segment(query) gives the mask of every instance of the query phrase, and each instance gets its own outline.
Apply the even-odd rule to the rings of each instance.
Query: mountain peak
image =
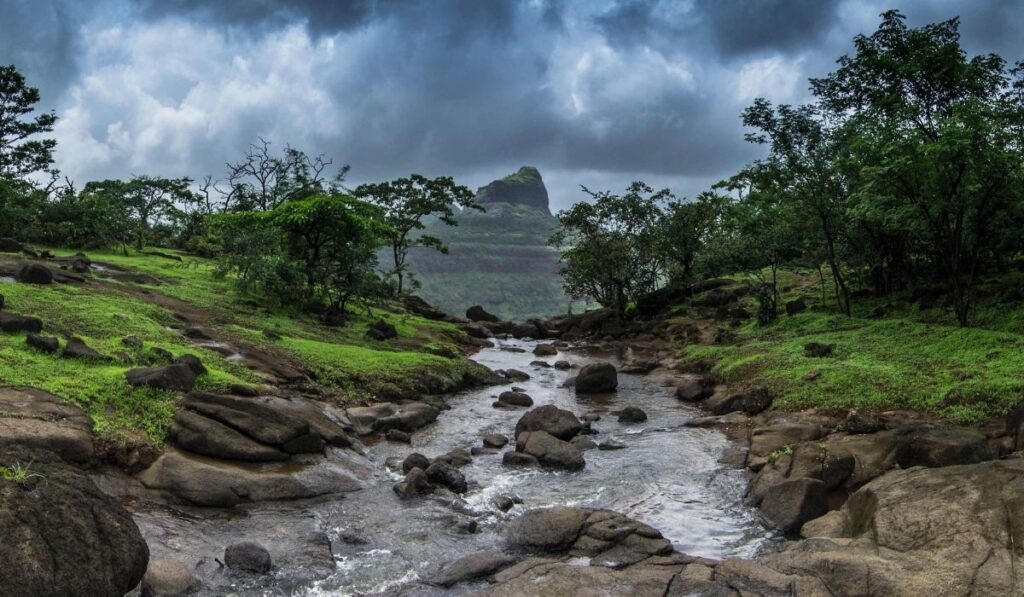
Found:
[[[540,173],[537,168],[530,166],[523,166],[518,171],[503,178],[492,182],[477,191],[477,201],[482,204],[495,203],[503,203],[518,204],[537,209],[549,214],[548,194]]]

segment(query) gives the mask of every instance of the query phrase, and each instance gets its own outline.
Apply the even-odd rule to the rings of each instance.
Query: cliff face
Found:
[[[449,245],[449,254],[444,255],[432,250],[416,249],[409,256],[410,267],[422,285],[419,292],[425,299],[452,314],[462,315],[469,306],[478,304],[506,319],[523,319],[530,316],[549,316],[567,312],[569,301],[561,287],[557,251],[546,244],[557,225],[549,209],[547,191],[537,168],[524,167],[515,173],[478,189],[477,200],[487,211],[467,210],[460,214],[456,228],[432,223],[425,232],[443,239]]]

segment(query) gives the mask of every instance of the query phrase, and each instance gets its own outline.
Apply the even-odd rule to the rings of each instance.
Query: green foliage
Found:
[[[36,478],[41,479],[45,477],[40,473],[30,470],[30,466],[19,462],[14,462],[13,464],[5,466],[0,466],[0,479],[21,484],[25,483],[31,479]]]
[[[53,151],[57,142],[53,139],[40,139],[36,136],[52,131],[57,118],[53,111],[32,116],[40,99],[38,89],[27,85],[25,78],[14,65],[0,66],[0,179],[21,179],[35,173],[48,171],[53,163]]]

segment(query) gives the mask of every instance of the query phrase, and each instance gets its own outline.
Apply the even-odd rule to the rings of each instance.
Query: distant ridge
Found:
[[[540,173],[534,166],[523,166],[518,171],[503,178],[492,182],[478,189],[476,197],[478,202],[485,205],[496,203],[506,203],[522,205],[540,210],[550,215],[549,200],[547,191]]]

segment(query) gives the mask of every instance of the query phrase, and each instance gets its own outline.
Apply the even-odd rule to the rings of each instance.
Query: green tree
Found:
[[[335,194],[339,192],[343,181],[349,170],[349,166],[345,165],[332,175],[328,171],[334,161],[321,154],[313,157],[287,144],[279,157],[271,153],[269,141],[260,138],[257,143],[251,145],[242,158],[234,164],[228,164],[227,182],[229,189],[223,193],[224,208],[239,211],[255,210],[264,211],[272,210],[287,201],[305,198],[315,194]]]
[[[659,223],[657,238],[660,250],[670,265],[670,276],[681,282],[690,282],[694,275],[694,266],[699,254],[703,250],[708,239],[718,225],[727,199],[712,192],[700,193],[695,201],[671,201],[667,203],[664,214]]]
[[[103,195],[107,201],[112,201],[120,206],[126,220],[122,225],[133,228],[136,248],[141,251],[144,247],[153,225],[171,214],[176,205],[193,201],[194,197],[190,188],[191,180],[187,178],[172,179],[144,176],[136,176],[128,181],[114,180],[88,182],[82,191],[88,195]]]
[[[581,187],[594,201],[576,204],[556,216],[560,226],[551,239],[551,244],[562,248],[561,255],[563,266],[561,271],[566,291],[575,298],[590,297],[603,306],[613,309],[618,318],[624,317],[629,304],[658,288],[665,271],[665,259],[660,249],[658,239],[662,210],[659,204],[673,198],[667,188],[657,192],[642,182],[633,182],[622,196],[607,191],[597,192]]]
[[[458,225],[454,208],[484,210],[474,201],[474,194],[465,186],[457,185],[451,177],[441,177],[430,179],[418,174],[413,174],[408,177],[386,182],[360,185],[354,192],[355,196],[379,206],[388,225],[388,239],[392,256],[392,269],[387,273],[397,281],[397,291],[400,295],[405,289],[405,278],[413,279],[407,268],[406,261],[410,249],[415,246],[430,247],[447,254],[447,248],[438,237],[416,233],[425,227],[424,220],[429,217],[435,217],[448,226]]]
[[[25,78],[14,65],[0,66],[0,178],[22,178],[34,173],[48,171],[53,162],[53,151],[57,142],[53,139],[39,139],[39,135],[52,131],[57,118],[53,111],[31,116],[40,98],[38,89],[27,85]]]

